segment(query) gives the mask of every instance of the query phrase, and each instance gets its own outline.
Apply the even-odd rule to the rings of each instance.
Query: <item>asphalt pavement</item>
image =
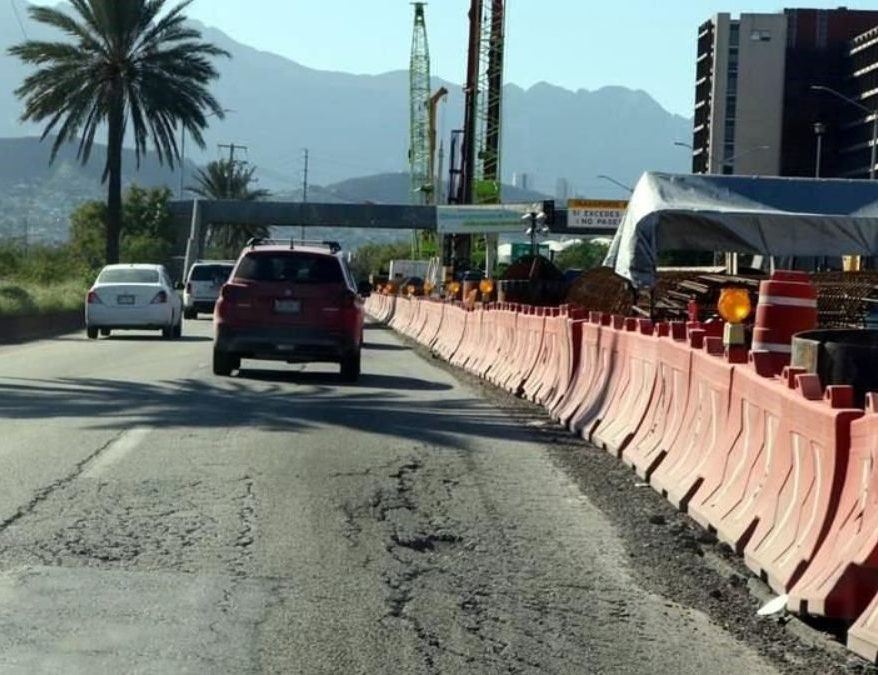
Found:
[[[169,342],[147,334],[90,341],[77,334],[0,350],[0,673],[496,673],[654,673],[773,672],[772,665],[703,614],[639,585],[622,536],[531,432],[454,375],[421,357],[384,329],[368,327],[361,382],[345,385],[331,366],[288,366],[245,361],[240,376],[223,379],[210,374],[211,323],[189,321],[182,341]]]

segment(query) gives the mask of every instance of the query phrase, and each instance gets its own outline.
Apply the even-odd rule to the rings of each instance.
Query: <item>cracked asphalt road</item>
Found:
[[[646,589],[630,562],[625,538],[531,432],[448,372],[424,360],[383,329],[368,329],[362,382],[343,385],[328,366],[289,367],[245,362],[241,377],[218,379],[209,374],[210,323],[188,321],[182,343],[138,338],[90,342],[74,336],[0,350],[0,430],[0,672],[275,673],[642,673],[773,672],[773,666],[701,612]]]

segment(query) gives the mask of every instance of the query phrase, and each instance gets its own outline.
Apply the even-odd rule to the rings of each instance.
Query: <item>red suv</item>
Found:
[[[238,369],[242,358],[283,361],[288,363],[331,362],[340,364],[342,379],[355,382],[360,373],[364,315],[362,294],[368,295],[366,288],[358,289],[336,243],[328,241],[321,245],[293,242],[283,243],[266,240],[252,240],[239,258],[227,282],[222,288],[214,312],[215,335],[213,361],[213,372],[223,377]]]

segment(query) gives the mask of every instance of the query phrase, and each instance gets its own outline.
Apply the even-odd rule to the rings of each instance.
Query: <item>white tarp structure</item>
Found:
[[[638,182],[604,264],[637,287],[650,287],[655,285],[658,254],[663,251],[679,250],[736,252],[774,256],[817,256],[878,255],[878,181],[645,173]]]

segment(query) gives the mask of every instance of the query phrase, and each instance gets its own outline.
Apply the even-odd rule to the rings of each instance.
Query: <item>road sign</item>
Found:
[[[503,205],[475,206],[437,206],[437,231],[441,234],[482,234],[523,233],[530,225],[521,219],[524,214],[532,212],[539,212],[543,209],[541,204],[507,204]]]
[[[567,227],[573,229],[587,229],[604,230],[608,232],[613,232],[619,228],[624,212],[628,205],[628,201],[606,200],[589,200],[576,199],[568,201],[568,214]]]

